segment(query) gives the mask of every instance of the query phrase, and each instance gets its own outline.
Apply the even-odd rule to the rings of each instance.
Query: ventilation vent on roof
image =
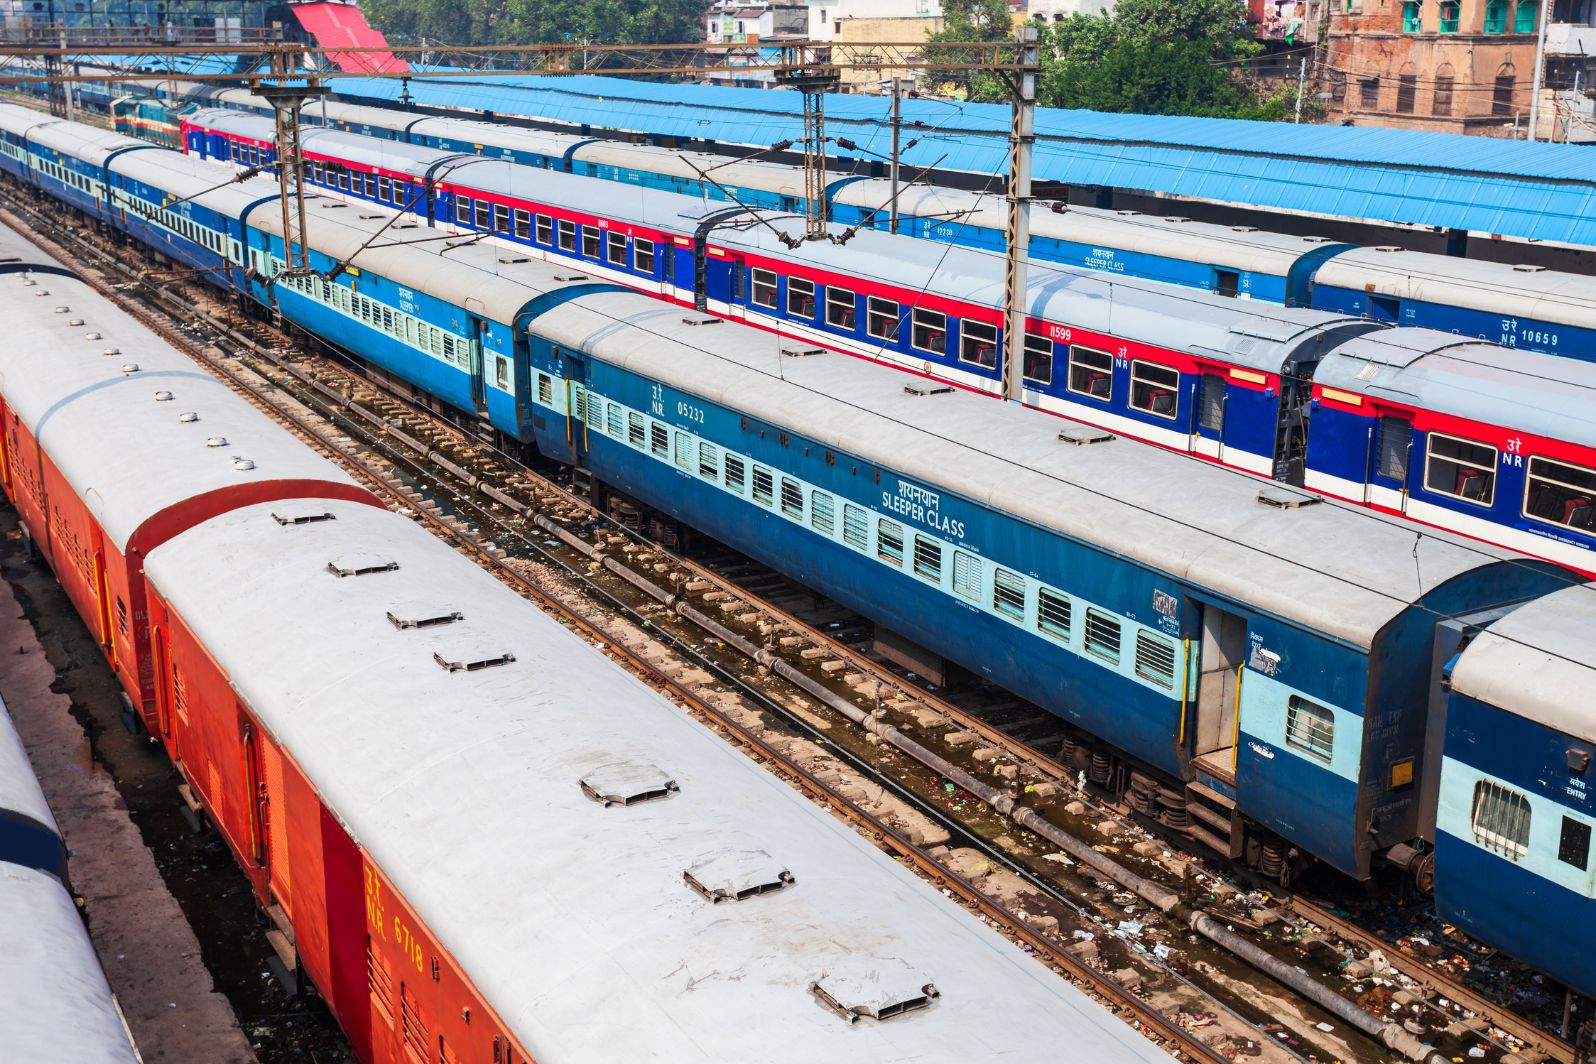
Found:
[[[463,619],[461,612],[444,609],[436,609],[409,607],[387,611],[387,619],[397,628],[401,630],[420,629],[447,625]]]
[[[384,215],[379,213],[372,213],[370,214],[360,214],[359,218],[363,220],[372,220],[384,218]]]
[[[137,363],[126,363],[121,366],[121,372],[125,375],[131,375],[138,372],[140,368]]]
[[[1258,492],[1257,498],[1260,503],[1269,506],[1289,510],[1319,503],[1323,500],[1320,497],[1282,487],[1265,487]]]
[[[70,311],[70,307],[66,305],[61,305],[54,308],[56,309],[53,311],[57,314],[65,314]]]
[[[1124,217],[1129,217],[1138,215],[1140,212],[1133,210],[1123,209],[1125,210],[1116,210],[1114,214]]]
[[[679,791],[678,784],[657,767],[649,764],[618,762],[596,768],[578,781],[585,796],[605,807],[614,805],[627,806],[667,797]]]
[[[1319,244],[1331,242],[1331,238],[1319,236],[1307,236],[1303,237],[1304,243]]]
[[[806,357],[823,354],[825,349],[817,347],[792,346],[788,345],[781,348],[781,352],[784,356],[797,358],[802,357]]]
[[[86,334],[85,338],[90,341],[97,341],[103,339],[103,334],[96,332],[90,332]]]
[[[336,516],[332,513],[317,509],[308,509],[301,511],[292,511],[281,513],[274,511],[271,516],[280,526],[294,526],[336,520]]]
[[[498,262],[502,264],[518,264],[530,261],[529,257],[521,256],[516,257],[499,257]]]
[[[1380,366],[1374,362],[1365,362],[1355,375],[1356,379],[1363,381],[1367,381],[1371,380],[1379,374]]]
[[[685,317],[681,319],[684,324],[695,327],[709,325],[714,325],[722,323],[723,319],[713,317],[693,318]]]
[[[398,229],[414,229],[418,228],[418,223],[412,222],[397,224],[391,228]]]
[[[160,390],[155,393],[154,398],[158,402],[172,401],[174,397],[172,392],[165,390]]]
[[[1512,267],[1515,272],[1534,273],[1545,272],[1547,268],[1541,265],[1527,264],[1516,264]]]
[[[1183,224],[1189,222],[1190,218],[1182,216],[1167,216],[1163,219],[1168,223],[1177,224]]]
[[[1252,233],[1260,231],[1257,227],[1246,225],[1236,225],[1231,227],[1233,232],[1244,233]]]
[[[684,882],[712,904],[724,901],[737,901],[782,889],[795,881],[791,873],[767,853],[759,850],[740,851],[726,850],[700,856],[694,864],[682,872]]]
[[[913,382],[905,385],[903,391],[910,395],[918,397],[926,397],[953,392],[952,386],[936,384],[928,382]]]
[[[38,282],[30,277],[25,277],[23,281],[23,285],[29,287],[37,286]]]
[[[1058,439],[1062,442],[1080,446],[1113,441],[1116,437],[1111,433],[1101,429],[1083,425],[1064,428],[1058,434]]]
[[[396,571],[399,567],[397,562],[376,555],[364,554],[354,554],[338,557],[327,564],[327,571],[340,578],[366,575],[385,572]]]
[[[70,327],[81,327],[85,325],[85,319],[75,318],[69,320],[67,324]]]
[[[102,355],[112,357],[119,356],[121,352],[119,347],[108,347],[102,350]]]
[[[35,293],[35,297],[42,297],[51,295],[49,289],[41,289]]]
[[[322,204],[323,209],[340,209],[345,208],[347,204],[335,201],[330,201]]]
[[[199,421],[199,415],[195,412],[189,411],[178,414],[178,419],[180,423],[193,423]]]
[[[940,994],[932,983],[902,961],[854,956],[834,965],[819,979],[810,984],[810,990],[820,1002],[852,1024],[865,1017],[881,1021],[929,1007]]]
[[[210,448],[218,448],[227,446],[228,442],[225,437],[217,436],[213,436],[206,439],[206,446]]]
[[[1376,246],[1373,248],[1376,252],[1389,253],[1399,252],[1404,249],[1398,246],[1386,245]]]
[[[249,471],[256,468],[256,463],[252,460],[244,457],[234,456],[231,461],[233,468],[240,471]]]
[[[449,672],[471,672],[506,665],[517,660],[513,654],[505,653],[483,656],[475,645],[446,648],[442,651],[435,651],[433,657],[439,666]]]

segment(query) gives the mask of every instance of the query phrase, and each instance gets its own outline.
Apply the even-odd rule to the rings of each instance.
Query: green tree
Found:
[[[944,29],[930,36],[927,56],[931,61],[957,64],[968,61],[968,55],[955,50],[935,48],[937,43],[988,42],[1012,38],[1011,22],[1006,0],[943,0]],[[992,76],[966,71],[948,71],[941,79],[944,84],[961,90],[968,100],[993,101],[1007,98],[1007,91],[1002,81]]]
[[[1168,40],[1145,43],[1122,37],[1114,41],[1094,62],[1066,64],[1046,85],[1066,106],[1109,112],[1219,116],[1231,115],[1246,99],[1244,91],[1223,69],[1209,62],[1210,51],[1204,41]]]

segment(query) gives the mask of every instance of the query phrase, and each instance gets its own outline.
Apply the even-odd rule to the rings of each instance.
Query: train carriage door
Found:
[[[169,749],[176,759],[176,746],[171,742],[172,732],[172,705],[173,693],[168,686],[171,676],[166,630],[161,626],[156,624],[152,629],[154,664],[156,673],[155,694],[158,725],[161,737],[168,741]]]
[[[567,441],[570,451],[570,462],[579,467],[585,466],[584,459],[588,450],[588,416],[591,411],[596,412],[597,401],[587,389],[587,364],[584,358],[565,353],[563,358],[567,393],[566,398],[566,415]]]
[[[740,256],[728,255],[728,269],[727,316],[738,320],[745,316],[748,292],[747,287],[748,281],[746,264]]]
[[[1197,426],[1191,442],[1192,453],[1223,461],[1224,441],[1223,437],[1227,388],[1227,382],[1222,374],[1214,372],[1202,372],[1197,383]]]
[[[474,409],[479,417],[488,417],[488,410],[486,392],[485,362],[486,358],[484,341],[488,330],[488,323],[473,315],[469,318],[471,337],[469,344],[469,365],[471,396]]]
[[[1413,423],[1408,418],[1392,414],[1382,414],[1377,421],[1371,420],[1368,429],[1367,460],[1363,503],[1406,513],[1409,496],[1408,486],[1413,438]]]
[[[100,627],[100,643],[114,665],[116,656],[107,572],[102,548],[97,546],[94,555],[94,577]]]
[[[1238,728],[1238,712],[1247,627],[1246,619],[1209,604],[1202,606],[1202,623],[1194,751],[1196,767],[1225,782],[1233,782]]]
[[[281,753],[271,741],[259,743],[260,760],[262,771],[260,782],[261,793],[258,804],[261,810],[268,863],[268,879],[272,896],[288,916],[292,918],[292,898],[287,827],[285,814],[283,769]]]
[[[263,868],[269,865],[269,815],[260,737],[253,723],[245,719],[242,724],[244,752],[244,801],[250,857],[255,864]],[[238,711],[242,717],[243,713],[241,706]]]

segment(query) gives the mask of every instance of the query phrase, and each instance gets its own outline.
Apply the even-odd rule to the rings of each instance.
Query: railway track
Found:
[[[864,717],[841,712],[880,737],[912,724],[945,754],[962,745],[989,752],[1016,770],[1011,779],[1030,793],[1041,785],[1072,795],[1074,771],[933,692],[916,686],[856,649],[706,568],[627,530],[608,525],[582,500],[455,429],[417,419],[436,416],[392,395],[372,394],[372,383],[339,370],[305,370],[287,355],[281,336],[254,321],[226,321],[207,312],[207,325],[289,375],[302,393],[298,410],[287,408],[218,351],[147,312],[139,312],[146,322],[203,361],[318,447],[351,466],[375,488],[418,516],[549,612],[559,613],[629,668],[732,736],[755,756],[849,820],[1071,980],[1090,990],[1157,1040],[1186,1056],[1219,1056],[1132,992],[1076,960],[1066,944],[1037,930],[891,823],[866,810],[685,683],[670,676],[542,587],[503,545],[517,539],[599,592],[608,607],[664,634],[684,656],[790,719],[789,711],[659,622],[664,611],[743,650],[748,659],[837,711],[839,700],[860,704]],[[1482,1038],[1498,1027],[1550,1059],[1574,1061],[1572,1048],[1496,1008],[1456,983],[1403,958],[1397,965],[1409,978],[1486,1018]],[[372,434],[382,461],[375,462],[328,438],[316,422],[327,417]],[[1298,899],[1295,911],[1347,941],[1369,949],[1385,945],[1355,926]],[[134,281],[170,311],[192,319],[199,310],[144,276]],[[594,575],[614,578],[656,601],[641,607],[600,586]],[[82,237],[71,236],[74,249],[127,277],[125,266]],[[535,544],[539,532],[577,556],[577,565]],[[445,506],[438,499],[461,492],[481,492],[485,504],[461,496]],[[432,493],[413,487],[418,480],[436,485]],[[982,852],[1001,861],[1004,855],[987,845]],[[321,407],[320,415],[306,415],[303,407]],[[958,827],[971,844],[981,841]],[[490,542],[482,529],[497,530]]]

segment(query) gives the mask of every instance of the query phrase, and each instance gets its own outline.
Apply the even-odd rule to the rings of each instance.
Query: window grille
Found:
[[[724,463],[724,475],[726,487],[740,494],[745,491],[746,479],[746,470],[744,461],[742,457],[731,453],[726,453]]]
[[[1037,629],[1045,633],[1063,639],[1069,638],[1071,628],[1072,612],[1071,601],[1066,597],[1048,589],[1038,589],[1038,606]]]
[[[815,491],[811,495],[811,524],[819,532],[828,536],[833,534],[835,526],[834,501],[831,496],[823,492]]]
[[[674,461],[677,466],[685,470],[691,470],[693,466],[692,446],[694,441],[687,434],[676,431],[674,441]]]
[[[1471,821],[1476,842],[1483,847],[1515,861],[1527,855],[1531,821],[1531,809],[1527,795],[1483,779],[1476,783],[1474,790]]]
[[[981,593],[981,585],[982,567],[980,561],[975,557],[962,551],[955,550],[953,557],[953,576],[952,581],[954,593],[973,602],[979,601]]]
[[[627,419],[627,435],[628,441],[631,445],[641,448],[645,445],[646,427],[643,416],[636,412],[628,412]]]
[[[773,503],[774,481],[772,472],[756,464],[753,469],[752,488],[752,495],[755,501],[767,505]]]
[[[1173,690],[1175,681],[1176,648],[1173,642],[1145,631],[1137,631],[1135,641],[1135,665],[1137,675],[1166,689]]]
[[[719,474],[719,455],[718,448],[713,444],[701,441],[699,447],[699,471],[701,476],[707,479],[716,480]]]
[[[1286,728],[1286,740],[1288,745],[1306,752],[1326,763],[1332,761],[1335,721],[1333,712],[1329,709],[1294,695],[1289,698]]]
[[[940,582],[942,570],[942,548],[940,544],[923,536],[916,535],[914,542],[914,570],[916,574],[934,582]]]
[[[859,507],[845,503],[843,509],[843,534],[844,542],[857,549],[863,551],[868,549],[868,522],[866,511]]]
[[[1378,475],[1406,484],[1412,436],[1412,423],[1405,419],[1387,415],[1380,418],[1378,430],[1377,464],[1376,471]]]
[[[803,493],[797,482],[783,476],[781,480],[781,509],[784,514],[799,520],[803,520]]]
[[[650,445],[652,454],[658,457],[667,457],[669,453],[669,434],[666,427],[654,422],[650,427]]]
[[[1122,634],[1120,622],[1115,618],[1094,609],[1088,609],[1086,613],[1085,646],[1088,651],[1109,662],[1117,665],[1120,659]]]
[[[994,572],[994,584],[993,607],[996,611],[1015,620],[1024,620],[1026,604],[1026,591],[1025,578],[1020,574],[998,567]]]
[[[886,519],[880,519],[877,532],[877,553],[880,558],[894,565],[902,567],[904,546],[902,525]]]

